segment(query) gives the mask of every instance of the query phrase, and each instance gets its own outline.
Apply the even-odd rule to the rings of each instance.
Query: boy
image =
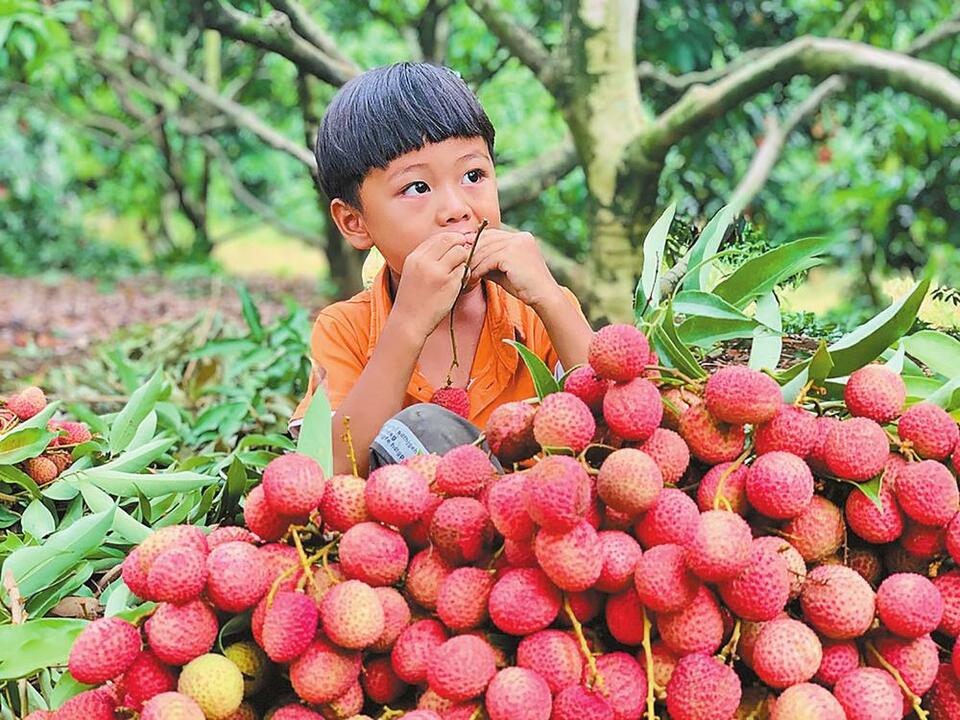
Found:
[[[481,427],[495,407],[505,402],[532,397],[535,391],[522,362],[504,339],[521,340],[553,368],[557,363],[567,368],[585,362],[591,331],[574,297],[553,279],[531,234],[502,230],[493,158],[494,128],[470,89],[449,69],[423,64],[401,63],[368,71],[342,86],[321,121],[316,148],[321,187],[329,199],[331,216],[341,233],[357,251],[377,247],[386,262],[370,289],[320,311],[310,340],[315,373],[291,423],[301,419],[317,385],[324,386],[334,411],[333,426],[334,472],[352,472],[342,428],[347,417],[360,474],[365,476],[371,464],[369,448],[386,422],[405,407],[428,400],[450,377],[453,387],[466,388],[470,403],[469,420]],[[453,321],[459,363],[453,369],[449,318],[479,226],[488,221],[470,263],[467,283],[456,305]]]

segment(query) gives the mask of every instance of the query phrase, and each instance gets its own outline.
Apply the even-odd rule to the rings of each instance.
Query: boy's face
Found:
[[[362,211],[354,211],[355,217],[344,219],[342,207],[338,223],[351,243],[362,250],[375,244],[395,273],[400,271],[408,254],[429,237],[441,232],[462,232],[472,238],[484,218],[494,228],[500,226],[500,211],[493,163],[484,140],[477,138],[451,138],[402,155],[390,162],[385,170],[373,169],[359,187]],[[332,207],[335,217],[339,216],[337,208]]]

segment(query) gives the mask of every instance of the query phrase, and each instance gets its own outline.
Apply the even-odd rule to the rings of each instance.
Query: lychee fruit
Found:
[[[661,392],[664,407],[662,423],[663,427],[679,432],[680,417],[687,408],[694,404],[702,403],[702,398],[684,386],[679,387],[669,387]]]
[[[591,689],[581,685],[570,685],[556,694],[553,701],[551,720],[614,720],[613,711],[604,696],[597,690]]]
[[[706,718],[727,719],[732,718],[740,702],[742,691],[740,680],[735,671],[718,659],[702,653],[693,653],[680,658],[667,686],[667,708],[673,720],[700,720]]]
[[[442,493],[448,496],[464,496],[475,497],[498,476],[485,451],[473,445],[463,445],[454,448],[445,453],[438,464],[435,477],[436,488]]]
[[[229,612],[240,612],[256,605],[270,587],[270,578],[266,567],[262,561],[262,555],[256,547],[247,542],[231,541],[218,546],[209,554],[206,561],[207,577],[207,597],[216,608]]]
[[[331,588],[324,596],[319,609],[320,619],[325,634],[335,644],[348,649],[361,649],[370,646],[380,637],[385,627],[385,619],[381,602],[373,588],[359,580],[348,580]]]
[[[480,501],[467,497],[452,497],[446,499],[437,507],[430,524],[429,536],[435,547],[448,562],[456,566],[472,563],[479,559],[491,541],[494,533],[493,527],[486,509]]]
[[[720,608],[712,591],[701,585],[692,602],[675,612],[657,615],[657,626],[661,637],[670,649],[681,656],[696,652],[711,654],[717,651],[722,643],[724,632],[724,621]]]
[[[53,481],[59,474],[59,470],[54,460],[44,454],[36,457],[27,459],[23,463],[24,472],[38,485],[44,485]]]
[[[432,395],[429,402],[440,406],[466,419],[469,419],[471,406],[469,396],[466,389],[452,386],[446,386],[437,389]]]
[[[735,577],[719,585],[718,589],[724,602],[731,611],[744,620],[753,621],[762,621],[774,619],[783,609],[789,600],[791,587],[791,579],[786,560],[774,545],[762,538],[752,541],[751,551],[746,567]]]
[[[216,617],[212,610],[202,600],[194,600],[181,605],[161,603],[145,625],[146,635],[149,646],[162,662],[173,665],[182,665],[210,650],[215,642],[219,628]]]
[[[753,669],[764,683],[775,688],[786,688],[812,679],[821,665],[822,654],[822,645],[815,632],[803,623],[792,619],[776,619],[765,624],[758,635],[753,652]]]
[[[243,677],[245,698],[253,695],[262,689],[270,678],[270,668],[268,656],[255,642],[248,640],[242,640],[231,644],[224,648],[224,654],[240,671]]]
[[[790,579],[790,600],[799,596],[807,573],[805,562],[799,552],[785,539],[772,536],[762,536],[754,539],[754,544],[764,546],[775,552],[785,561]]]
[[[912,639],[905,639],[881,633],[874,641],[874,648],[887,663],[895,668],[911,692],[921,697],[931,688],[936,678],[939,662],[939,650],[936,644],[928,634]],[[881,663],[871,650],[867,655],[867,663],[874,667],[881,667]],[[911,711],[912,705],[904,694],[904,717]]]
[[[844,479],[861,481],[870,479],[882,471],[886,463],[889,452],[889,441],[883,428],[875,421],[862,417],[854,417],[842,421],[829,429],[825,439],[822,452],[826,467],[831,474]]]
[[[583,466],[575,459],[567,456],[551,455],[542,460],[526,474],[526,480],[524,490],[524,505],[532,520],[541,527],[553,532],[563,532],[572,529],[587,513],[591,500],[591,485],[589,476]]]
[[[943,663],[939,667],[936,679],[933,686],[924,699],[929,710],[931,720],[950,720],[960,716],[960,680],[954,674],[949,664]]]
[[[313,638],[318,626],[318,610],[316,604],[310,596],[294,591],[280,591],[273,597],[272,602],[267,604],[262,627],[262,645],[268,656],[275,662],[289,662],[303,653]]]
[[[952,519],[948,525],[945,535],[945,548],[950,556],[956,564],[960,565],[960,511]]]
[[[440,586],[444,578],[455,568],[449,563],[433,548],[428,548],[417,553],[410,562],[405,585],[407,591],[416,603],[428,610],[435,610]]]
[[[146,703],[140,716],[140,720],[205,720],[205,716],[199,705],[191,698],[178,692],[165,692],[154,697]],[[112,712],[109,717],[113,717]]]
[[[151,563],[147,576],[147,581],[151,599],[181,604],[199,597],[206,585],[208,572],[206,565],[207,556],[193,547],[184,545],[173,547],[159,554]]]
[[[319,636],[314,640],[311,634],[309,645],[290,665],[290,680],[296,694],[306,702],[316,704],[331,702],[341,696],[358,680],[361,666],[360,653],[339,648]]]
[[[835,553],[840,547],[845,536],[845,526],[842,513],[836,505],[822,496],[815,495],[805,509],[798,515],[786,522],[782,528],[782,533],[800,553],[806,563],[813,563]]]
[[[801,683],[788,688],[777,698],[770,713],[770,720],[837,720],[847,720],[844,709],[830,691],[818,685],[811,683]]]
[[[597,493],[606,504],[618,511],[633,516],[650,510],[656,503],[663,487],[663,477],[660,469],[652,457],[640,450],[632,448],[622,448],[611,453],[604,461],[597,476]]]
[[[642,553],[639,543],[630,535],[625,532],[605,530],[598,533],[602,563],[601,573],[594,584],[596,590],[606,593],[615,593],[623,591],[632,585],[636,565]]]
[[[735,460],[745,447],[745,432],[742,425],[726,423],[714,418],[703,403],[690,406],[681,415],[679,423],[679,433],[687,444],[693,456],[705,464],[712,465]]]
[[[635,535],[643,547],[650,548],[658,544],[671,543],[685,546],[691,539],[700,515],[695,502],[681,490],[673,488],[664,488],[657,497],[656,501],[651,509],[639,516],[634,526]]]
[[[926,401],[912,406],[903,413],[898,423],[898,434],[901,440],[910,443],[912,447],[923,459],[944,460],[949,456],[960,439],[960,425],[942,408]]]
[[[854,640],[822,640],[822,660],[814,679],[829,687],[833,687],[842,676],[854,670],[860,666],[860,657],[859,648]]]
[[[615,720],[625,720],[629,718],[640,718],[643,713],[647,692],[647,681],[646,674],[635,659],[625,652],[613,652],[599,656],[596,661],[598,673],[603,677],[604,683],[605,698],[613,711]],[[583,682],[589,681],[589,668],[585,666]]]
[[[720,421],[736,425],[764,423],[774,417],[784,401],[779,385],[770,376],[746,366],[730,365],[719,369],[707,379],[704,391],[704,402],[711,415]]]
[[[636,378],[627,382],[613,384],[608,388],[603,400],[603,416],[610,430],[622,439],[633,442],[646,441],[660,424],[663,416],[663,404],[657,387],[644,378]]]
[[[740,515],[723,510],[711,510],[701,514],[686,547],[686,563],[690,570],[703,580],[709,582],[718,582],[734,578],[745,569],[750,560],[752,547],[752,535],[749,525]]]
[[[344,532],[355,525],[373,519],[366,505],[365,493],[366,481],[358,476],[341,474],[332,476],[327,483],[321,503],[320,510],[325,526],[331,530],[338,532]]]
[[[259,541],[259,538],[247,529],[239,526],[219,526],[211,531],[207,538],[207,544],[208,550],[212,552],[217,546],[230,542],[243,542],[256,545]]]
[[[490,720],[549,720],[552,707],[552,697],[549,687],[544,679],[534,671],[519,667],[508,667],[498,672],[488,685],[485,696],[485,704]]]
[[[602,378],[619,382],[626,382],[638,377],[643,371],[650,354],[649,341],[636,327],[626,324],[612,324],[602,328],[593,334],[588,347],[588,363]]]
[[[817,475],[825,475],[830,473],[826,463],[825,453],[826,439],[835,427],[839,425],[841,421],[837,418],[832,416],[821,416],[816,418],[815,433],[815,440],[810,450],[805,459],[813,472]]]
[[[896,681],[887,671],[874,668],[858,668],[839,679],[834,688],[834,695],[845,711],[847,720],[900,720],[903,716],[903,705],[901,693]]]
[[[751,466],[746,481],[746,492],[749,503],[761,514],[774,519],[790,519],[802,513],[809,505],[813,498],[814,488],[813,476],[808,466],[797,456],[781,451],[776,451],[759,456]]]
[[[955,639],[960,633],[960,570],[952,570],[935,577],[932,581],[940,593],[944,606],[944,613],[938,631]]]
[[[538,444],[545,448],[568,448],[579,454],[592,440],[596,430],[596,423],[592,414],[584,402],[574,395],[564,392],[556,392],[547,396],[542,400],[533,422],[534,436]]]
[[[161,663],[153,652],[149,650],[144,650],[135,659],[125,672],[119,684],[123,691],[122,705],[137,711],[141,710],[146,701],[159,694],[176,690],[177,684],[177,677],[170,667]]]
[[[299,519],[278,513],[267,501],[262,485],[254,488],[249,492],[244,501],[244,524],[263,541],[272,542],[279,540],[287,531],[290,525],[296,523]]]
[[[881,621],[890,631],[899,636],[907,638],[915,638],[934,631],[940,623],[943,615],[943,601],[940,593],[929,579],[918,574],[908,573],[896,573],[887,577],[879,586],[876,596],[876,608]]]
[[[278,457],[270,461],[264,469],[262,480],[265,496],[269,504],[279,514],[291,516],[305,516],[320,506],[325,488],[325,479],[319,463],[311,457],[300,453],[292,452]]]
[[[589,523],[582,521],[571,530],[561,533],[553,533],[542,529],[537,535],[534,542],[534,552],[540,566],[554,584],[561,589],[572,592],[586,590],[594,584],[603,568],[603,558],[597,533]]]
[[[484,431],[488,445],[495,456],[507,467],[534,456],[539,448],[533,433],[533,424],[537,409],[532,405],[522,401],[513,401],[499,406],[489,415]]]
[[[437,596],[436,605],[437,614],[446,626],[454,631],[463,631],[478,627],[486,620],[488,599],[494,584],[494,578],[487,572],[480,568],[467,566],[455,569],[442,580]]]
[[[486,505],[491,521],[498,532],[506,538],[518,541],[529,540],[534,534],[535,526],[525,506],[525,490],[528,474],[522,473],[511,473],[495,481],[489,488],[486,498]]]
[[[490,617],[495,626],[507,634],[525,636],[544,629],[552,623],[561,608],[561,592],[549,579],[543,571],[535,568],[512,568],[503,573],[491,590],[488,607]]]
[[[5,406],[8,410],[12,412],[22,421],[27,420],[35,416],[45,408],[47,404],[46,398],[42,389],[35,386],[31,386],[24,389],[18,393],[7,398]]]
[[[568,687],[579,684],[583,668],[583,662],[577,642],[568,633],[557,630],[544,630],[522,638],[517,648],[516,665],[535,671],[545,679],[552,692],[556,694]]]
[[[664,428],[656,428],[648,440],[639,447],[645,453],[654,459],[662,474],[664,483],[675,484],[681,479],[689,466],[690,458],[689,448],[680,436],[674,431]]]
[[[371,586],[394,585],[402,576],[409,560],[409,550],[401,535],[396,531],[372,522],[364,522],[350,528],[341,537],[339,545],[339,558],[342,569],[349,578],[361,580]]]
[[[894,541],[901,536],[904,528],[903,516],[895,497],[894,491],[889,483],[882,482],[878,493],[880,508],[865,493],[855,489],[847,496],[844,510],[848,525],[855,534],[869,543],[880,544]]]
[[[686,550],[679,545],[667,543],[655,546],[643,553],[636,563],[634,579],[635,589],[641,602],[653,611],[659,613],[666,613],[678,611],[690,604],[696,596],[702,582],[690,571],[685,562]]]
[[[178,692],[191,698],[199,705],[206,718],[217,720],[227,717],[239,707],[243,698],[243,679],[239,669],[228,659],[221,655],[205,654],[194,659],[184,666],[178,681]]]
[[[956,514],[960,505],[960,491],[958,491],[957,481],[949,470],[942,464],[934,460],[924,460],[917,463],[909,463],[900,469],[896,477],[895,491],[898,503],[905,514],[920,524],[943,527],[948,524]]]
[[[717,509],[725,509],[729,506],[730,511],[743,515],[750,508],[746,498],[746,480],[749,470],[747,466],[742,464],[731,470],[733,463],[729,462],[724,462],[710,468],[701,480],[697,490],[697,503],[701,512]]]
[[[784,403],[770,420],[756,427],[754,435],[755,448],[758,455],[777,450],[789,452],[802,458],[806,458],[813,448],[817,439],[817,417],[805,409]]]
[[[409,684],[420,684],[426,682],[428,664],[436,649],[448,639],[448,635],[443,625],[438,621],[431,619],[417,620],[405,628],[398,637],[391,652],[391,659],[393,668],[399,678]]]
[[[869,364],[855,371],[850,375],[844,390],[844,402],[852,415],[871,419],[879,423],[887,423],[900,416],[906,397],[906,386],[900,375],[888,367],[877,364]]]
[[[384,465],[371,472],[366,482],[364,494],[368,512],[376,519],[388,525],[403,527],[416,522],[427,508],[430,502],[430,488],[425,478],[416,471],[401,465]],[[484,455],[478,448],[472,448],[479,452]]]
[[[831,639],[851,639],[861,636],[869,629],[874,617],[876,605],[874,591],[862,576],[850,568],[840,565],[820,565],[808,573],[801,595],[801,605],[805,619],[822,634]]]
[[[142,645],[139,631],[135,626],[117,617],[105,617],[92,622],[84,628],[75,641],[70,651],[68,665],[71,675],[79,682],[90,684],[100,684],[125,672],[133,663],[140,654]]]
[[[461,702],[479,696],[497,672],[495,655],[488,642],[478,637],[471,635],[461,635],[448,640],[434,650],[428,662],[427,677],[429,687],[440,696],[457,702]]]
[[[406,692],[408,685],[399,678],[393,669],[390,657],[386,655],[375,655],[366,657],[361,675],[361,682],[366,695],[372,702],[383,705],[392,703]]]
[[[603,399],[610,384],[610,381],[599,376],[591,366],[584,365],[570,372],[565,379],[563,390],[580,398],[596,416],[602,414]]]
[[[388,652],[392,647],[400,633],[411,621],[411,611],[406,599],[395,589],[390,587],[378,587],[374,590],[380,602],[384,616],[384,630],[374,643],[368,647],[374,652]]]

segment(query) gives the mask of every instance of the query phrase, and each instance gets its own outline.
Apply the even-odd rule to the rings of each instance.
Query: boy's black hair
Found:
[[[460,77],[448,68],[422,63],[403,62],[370,70],[348,81],[333,98],[320,124],[315,151],[321,188],[330,200],[340,198],[355,208],[360,208],[359,186],[373,168],[385,169],[390,162],[401,155],[450,138],[483,137],[493,159],[495,129],[476,97]]]

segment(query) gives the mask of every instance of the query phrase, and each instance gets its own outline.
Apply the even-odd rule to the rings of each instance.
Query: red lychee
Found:
[[[639,376],[643,371],[650,354],[649,341],[635,326],[624,324],[611,324],[595,332],[588,347],[588,363],[603,378],[619,382],[626,382]]]
[[[908,441],[916,452],[924,459],[943,460],[949,456],[960,439],[960,426],[944,409],[931,403],[921,402],[912,406],[903,413],[898,423],[898,435],[902,441]]]
[[[519,400],[498,406],[491,414],[487,421],[484,432],[491,451],[507,467],[531,457],[539,450],[533,432],[533,425],[536,409],[533,405]]]
[[[721,368],[707,379],[704,392],[704,401],[709,412],[720,421],[736,425],[764,423],[774,417],[783,403],[780,387],[769,375],[745,366],[733,365]]]
[[[657,387],[644,378],[636,378],[627,382],[611,384],[603,399],[603,417],[611,431],[622,439],[635,442],[648,440],[659,425],[663,416],[663,405]]]
[[[887,366],[871,364],[854,371],[849,377],[844,390],[844,401],[851,414],[855,416],[866,417],[880,423],[890,422],[900,415],[906,396],[906,387],[902,377]]]

